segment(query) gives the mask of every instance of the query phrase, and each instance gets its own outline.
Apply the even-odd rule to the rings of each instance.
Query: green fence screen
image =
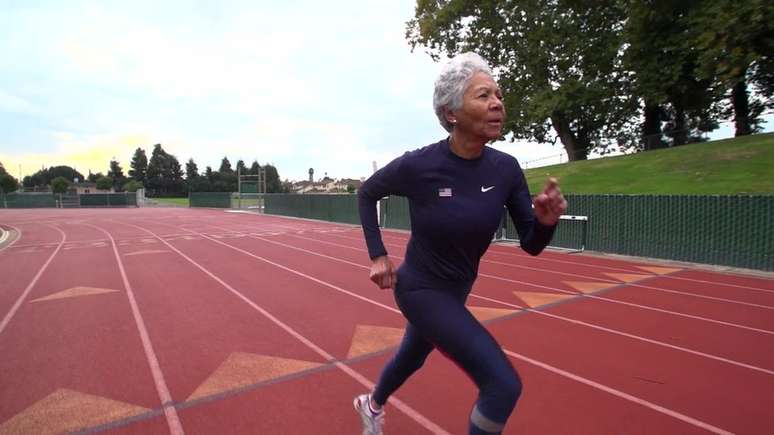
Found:
[[[79,195],[79,203],[81,207],[120,207],[137,206],[136,195],[135,193],[112,193],[102,194],[98,193],[96,194],[83,194]]]
[[[562,220],[551,245],[578,250],[583,239],[584,224],[587,232],[585,249],[602,252],[774,271],[774,202],[774,196],[758,195],[754,196],[624,195],[566,195],[569,204],[567,215],[588,216],[588,222]],[[358,224],[357,196],[350,194],[270,194],[264,196],[264,209],[266,213],[354,224]],[[382,225],[387,228],[410,230],[408,201],[401,197],[391,197],[380,202],[380,217]],[[191,206],[231,208],[231,196],[227,193],[191,193]],[[518,238],[509,217],[504,228],[506,238]]]
[[[357,196],[352,194],[266,194],[264,198],[264,213],[273,214],[353,224],[359,224],[359,215],[357,207]]]
[[[0,208],[53,208],[57,206],[56,197],[51,193],[20,193],[12,192],[14,193],[0,194]]]
[[[231,208],[231,199],[232,195],[231,192],[189,192],[189,203],[190,207],[228,208]]]
[[[568,214],[589,215],[589,230],[588,249],[605,252],[767,270],[774,270],[774,209],[774,196],[751,195],[747,196],[634,195],[568,195]]]
[[[673,195],[566,195],[569,204],[567,214],[588,216],[586,249],[603,252],[774,271],[774,208],[774,196],[761,195],[705,196]],[[410,229],[408,203],[405,198],[391,196],[381,208],[381,219],[386,228]],[[583,238],[583,222],[562,220],[551,245],[575,249]],[[507,238],[518,238],[509,217],[505,229]]]

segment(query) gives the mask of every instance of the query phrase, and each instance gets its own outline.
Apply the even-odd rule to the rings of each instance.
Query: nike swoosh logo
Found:
[[[489,191],[495,187],[494,185],[492,186],[486,187],[486,188],[482,186],[481,188],[481,192],[484,193]]]

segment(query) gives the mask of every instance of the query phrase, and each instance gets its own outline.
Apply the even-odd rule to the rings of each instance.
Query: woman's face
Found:
[[[490,141],[500,137],[505,117],[505,110],[502,101],[502,95],[499,87],[489,75],[483,72],[477,72],[470,79],[463,95],[463,106],[459,109],[450,113],[455,130]]]

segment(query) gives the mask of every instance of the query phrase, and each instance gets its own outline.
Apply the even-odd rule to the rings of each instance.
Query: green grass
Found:
[[[185,206],[189,206],[189,199],[186,197],[180,198],[182,197],[161,197],[157,198],[152,198],[160,204],[180,205]]]
[[[774,132],[731,139],[687,145],[624,156],[619,156],[530,169],[525,171],[531,193],[540,192],[547,177],[552,176],[559,179],[563,193],[584,194],[774,194]]]

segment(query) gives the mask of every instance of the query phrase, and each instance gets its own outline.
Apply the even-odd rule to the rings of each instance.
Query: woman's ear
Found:
[[[446,109],[444,114],[445,118],[451,125],[455,125],[457,122],[457,118],[453,111]]]

